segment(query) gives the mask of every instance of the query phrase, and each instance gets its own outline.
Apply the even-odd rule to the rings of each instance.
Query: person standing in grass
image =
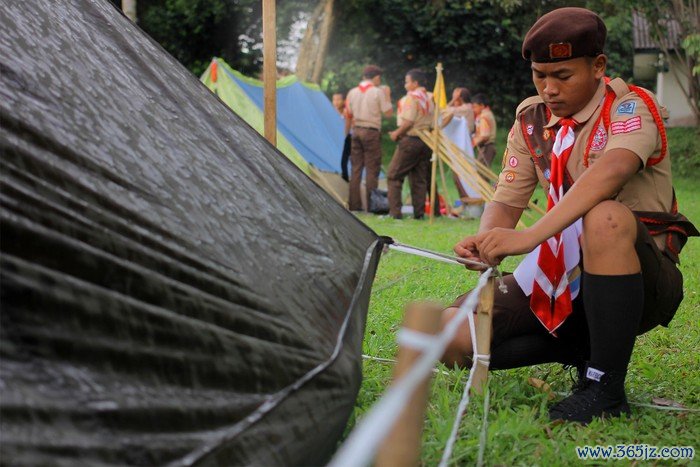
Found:
[[[332,96],[332,104],[341,117],[344,121],[345,132],[345,136],[341,159],[341,176],[346,182],[349,181],[349,176],[348,167],[350,158],[351,146],[351,125],[352,123],[348,117],[347,117],[345,97],[343,93],[334,93]]]
[[[490,368],[499,369],[553,362],[577,365],[580,377],[573,394],[549,408],[550,419],[588,423],[595,417],[629,414],[624,385],[636,336],[659,325],[668,326],[683,297],[683,278],[677,266],[681,249],[689,236],[698,236],[698,231],[678,210],[671,180],[671,165],[662,118],[664,112],[651,92],[605,77],[607,58],[603,53],[606,34],[604,22],[593,12],[580,8],[561,8],[542,16],[524,37],[522,56],[531,62],[532,76],[538,95],[524,100],[517,109],[494,198],[483,214],[478,234],[466,237],[454,247],[457,255],[495,265],[508,256],[530,253],[513,274],[505,278],[509,293],[495,292]],[[521,231],[513,230],[538,182],[548,193],[548,212],[532,226]],[[447,364],[467,364],[472,352],[466,323],[442,358]],[[443,320],[449,320],[457,309],[453,306],[444,311]]]
[[[346,117],[352,124],[350,163],[352,167],[350,176],[349,195],[349,209],[353,211],[360,211],[362,207],[362,200],[360,190],[363,171],[365,171],[366,198],[369,202],[371,192],[378,187],[378,179],[381,168],[381,140],[380,136],[382,116],[390,117],[393,112],[390,97],[390,91],[388,86],[381,86],[382,69],[374,65],[369,65],[363,69],[363,80],[347,94]],[[346,123],[346,135],[350,128]]]
[[[443,128],[451,122],[454,117],[460,117],[466,119],[469,135],[473,134],[475,130],[475,116],[471,100],[471,94],[468,88],[462,87],[458,87],[453,90],[452,99],[441,112],[441,125]]]
[[[422,219],[424,215],[426,195],[429,186],[431,150],[418,136],[420,130],[429,129],[432,124],[434,108],[433,100],[426,90],[427,78],[425,73],[418,69],[411,69],[405,76],[405,88],[407,92],[406,96],[402,99],[397,121],[398,128],[388,134],[393,141],[398,141],[397,147],[390,164],[387,175],[388,183],[388,199],[391,217],[398,219],[402,218],[401,210],[402,206],[401,194],[404,180],[408,175],[412,201],[414,218]]]
[[[472,142],[478,151],[478,155],[477,159],[485,165],[490,168],[496,152],[495,145],[497,127],[495,118],[490,108],[488,100],[484,94],[476,94],[472,100],[472,105],[477,119],[476,132]]]

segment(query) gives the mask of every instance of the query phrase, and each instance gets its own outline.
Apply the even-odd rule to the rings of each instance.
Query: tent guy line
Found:
[[[478,261],[465,259],[465,258],[449,256],[433,251],[411,246],[397,242],[390,238],[386,237],[381,238],[385,238],[390,248],[399,251],[451,264],[477,266],[484,270],[488,269],[493,267],[486,263]],[[503,281],[502,272],[497,268],[493,268],[494,274],[497,276],[499,284],[499,290],[504,293],[507,293],[507,287]]]
[[[426,348],[416,363],[406,375],[391,386],[380,400],[361,421],[338,451],[329,464],[330,467],[362,467],[368,465],[374,457],[380,444],[387,435],[417,386],[433,368],[456,333],[460,325],[467,319],[473,325],[473,313],[478,303],[480,291],[485,287],[494,269],[488,268],[480,277],[477,285],[462,304],[454,317],[445,327],[441,333],[434,337],[434,344]],[[467,384],[469,385],[474,372],[473,367]],[[478,355],[473,360],[475,364],[481,360]]]

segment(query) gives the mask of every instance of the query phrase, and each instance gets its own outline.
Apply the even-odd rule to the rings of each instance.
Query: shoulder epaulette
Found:
[[[619,78],[611,79],[606,85],[615,93],[617,98],[623,97],[631,92],[631,90],[627,84],[623,79]]]

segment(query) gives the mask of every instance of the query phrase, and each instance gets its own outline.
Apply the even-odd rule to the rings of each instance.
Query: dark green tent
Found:
[[[307,465],[324,463],[330,456],[347,423],[361,381],[361,344],[371,284],[381,248],[377,236],[358,221],[225,106],[219,99],[106,0],[8,1],[0,11],[0,163],[1,293],[0,360],[0,450],[7,465]]]

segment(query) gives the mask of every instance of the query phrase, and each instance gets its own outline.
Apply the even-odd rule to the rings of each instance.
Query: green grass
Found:
[[[568,392],[571,385],[569,375],[556,364],[490,373],[491,394],[485,457],[487,465],[566,465],[578,463],[574,446],[587,445],[647,444],[654,446],[693,446],[700,450],[700,413],[676,412],[633,406],[631,418],[596,421],[586,427],[574,424],[552,426],[547,419],[547,395],[528,385],[529,376],[545,379],[555,392]],[[700,239],[692,238],[683,251],[681,268],[685,278],[685,298],[669,328],[657,328],[639,338],[633,356],[627,381],[630,402],[650,404],[654,396],[671,399],[696,410],[700,409],[700,294]],[[397,350],[395,336],[401,322],[404,306],[413,300],[432,300],[447,304],[474,285],[478,275],[456,267],[390,251],[381,260],[373,288],[363,351],[368,355],[393,359]],[[422,457],[424,465],[437,465],[444,448],[467,376],[467,371],[448,370],[447,374],[437,374],[433,380],[424,433]],[[381,235],[388,235],[405,243],[447,253],[459,239],[476,231],[478,222],[440,218],[431,226],[425,221],[395,220],[367,215],[360,218]],[[482,413],[482,399],[473,399],[462,422],[452,461],[454,465],[470,465],[476,462]],[[369,360],[364,363],[364,379],[350,426],[381,397],[391,379],[392,365]],[[675,181],[681,212],[700,225],[700,187],[694,179],[686,178]],[[503,268],[513,270],[519,258],[508,258]],[[698,153],[690,153],[689,160],[698,160]],[[696,459],[688,463],[700,464],[697,454]]]

